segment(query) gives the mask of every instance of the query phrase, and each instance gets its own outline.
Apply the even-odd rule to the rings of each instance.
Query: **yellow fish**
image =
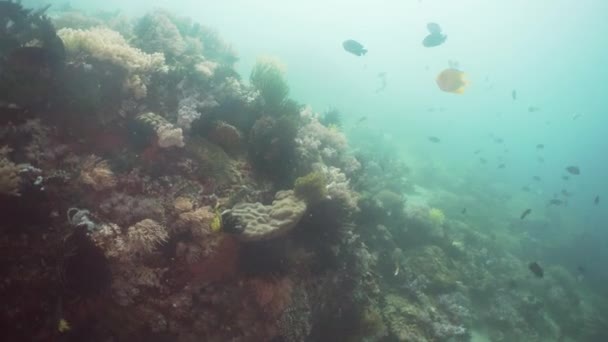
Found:
[[[459,94],[463,94],[466,88],[469,84],[469,82],[466,78],[466,74],[459,70],[453,68],[449,68],[444,70],[437,76],[436,80],[437,84],[441,90],[445,92],[449,92]]]

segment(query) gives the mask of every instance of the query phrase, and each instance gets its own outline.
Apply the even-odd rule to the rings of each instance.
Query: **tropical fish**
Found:
[[[366,54],[368,50],[364,48],[362,44],[354,40],[350,39],[345,41],[342,43],[344,50],[357,56],[362,56]]]
[[[517,99],[517,92],[514,88],[514,90],[512,90],[511,95],[512,99],[515,100]]]
[[[565,168],[566,171],[573,175],[578,175],[580,174],[580,170],[579,167],[575,166],[569,166]]]
[[[554,205],[559,206],[563,204],[564,202],[562,200],[554,198],[555,199],[551,199],[548,203],[548,205]]]
[[[530,262],[528,266],[529,270],[537,277],[539,278],[543,278],[544,274],[544,272],[541,266],[536,262]]]
[[[433,136],[429,136],[428,139],[430,141],[434,143],[439,143],[440,141],[441,140],[437,137]]]
[[[526,217],[531,213],[531,209],[529,208],[527,209],[520,215],[520,219],[522,220]]]
[[[427,23],[427,29],[429,33],[423,40],[422,45],[428,48],[439,46],[445,42],[447,38],[447,35],[442,34],[442,30],[440,26],[436,23]]]
[[[427,30],[428,30],[430,34],[439,34],[443,31],[442,30],[439,24],[432,22],[428,23],[427,24]]]
[[[458,94],[463,94],[465,90],[469,83],[467,79],[465,73],[457,69],[449,68],[442,71],[436,78],[436,82],[438,86],[442,91],[447,92]]]
[[[600,201],[600,197],[601,196],[597,195],[594,200],[594,204],[597,205],[598,205]]]
[[[367,116],[363,116],[361,117],[357,120],[357,124],[359,124],[367,120]]]
[[[537,144],[536,147],[538,149],[544,149],[544,144]]]

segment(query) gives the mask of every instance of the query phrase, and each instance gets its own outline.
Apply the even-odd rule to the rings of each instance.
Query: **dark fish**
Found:
[[[537,144],[536,147],[538,149],[544,149],[544,144]]]
[[[574,114],[572,117],[573,122],[575,120],[576,120],[582,116],[583,115],[576,113],[578,114]]]
[[[447,39],[447,35],[439,34],[429,34],[424,38],[422,42],[423,46],[429,48],[438,46],[444,43]]]
[[[520,219],[522,220],[526,217],[531,213],[531,209],[529,208],[527,209],[521,214]]]
[[[543,161],[545,161],[543,157],[538,157],[537,160],[538,162],[543,163],[545,162]]]
[[[529,270],[537,277],[539,278],[543,278],[544,274],[544,272],[541,266],[536,262],[531,262],[528,266]]]
[[[533,176],[533,178],[532,176],[533,180],[537,181],[541,181],[542,179],[538,176]]]
[[[474,150],[474,154],[478,154],[482,151],[480,150],[476,150],[475,152]]]
[[[430,34],[439,34],[443,31],[442,30],[439,24],[432,22],[428,23],[427,24],[427,30],[428,30]]]
[[[564,176],[563,174],[562,179],[566,181],[569,180],[569,176],[565,175]]]
[[[440,45],[444,43],[447,39],[447,35],[442,34],[442,30],[439,24],[435,23],[427,23],[427,29],[430,33],[424,39],[422,43],[424,47],[435,47]]]
[[[601,196],[597,195],[594,200],[594,204],[597,205],[598,205],[600,201],[600,197]]]
[[[548,205],[554,205],[559,206],[563,204],[564,202],[562,200],[558,199],[553,199],[548,202]]]
[[[566,171],[573,175],[579,175],[580,173],[580,169],[576,166],[569,166],[565,168]]]
[[[466,214],[467,210],[466,208],[463,208],[461,212],[462,214]]]
[[[343,49],[357,56],[361,56],[366,55],[367,51],[363,46],[362,44],[354,40],[350,39],[343,42]]]
[[[582,274],[586,273],[586,268],[584,266],[578,265],[577,267],[577,271]]]
[[[537,112],[541,110],[540,107],[533,106],[529,106],[528,108],[528,112],[532,113],[533,112]]]
[[[517,92],[514,88],[514,90],[512,90],[511,95],[512,99],[515,100],[517,99]]]
[[[367,117],[365,116],[360,117],[357,121],[357,124],[359,124],[367,120]]]
[[[531,190],[528,186],[524,186],[520,189],[522,189],[522,191],[526,192],[530,192]]]
[[[429,136],[428,139],[430,141],[434,143],[439,143],[440,141],[441,140],[437,137],[433,136]]]
[[[505,141],[501,138],[497,138],[493,141],[498,144],[501,144]]]
[[[569,197],[573,194],[569,192],[565,189],[562,189],[561,192],[562,195],[566,197]]]
[[[499,165],[498,166],[499,169],[504,169],[506,165],[503,163]]]
[[[479,161],[484,164],[487,162],[485,158],[480,158]]]

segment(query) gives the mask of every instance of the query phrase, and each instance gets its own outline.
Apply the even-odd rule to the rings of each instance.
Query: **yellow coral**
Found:
[[[436,226],[440,226],[444,224],[445,220],[445,215],[441,209],[435,208],[430,208],[428,214],[429,220],[432,224]]]
[[[0,162],[0,193],[10,195],[19,196],[19,187],[20,179],[18,173],[18,169],[16,165],[7,159],[1,157]]]

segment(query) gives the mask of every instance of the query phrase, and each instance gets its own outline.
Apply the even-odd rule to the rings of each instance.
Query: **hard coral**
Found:
[[[141,99],[147,96],[147,81],[150,75],[159,72],[166,72],[165,58],[162,53],[147,54],[136,48],[130,46],[120,33],[104,27],[96,27],[86,30],[65,28],[58,31],[58,35],[62,39],[69,57],[76,61],[87,57],[87,62],[92,63],[94,67],[109,63],[120,68],[124,72],[123,88],[137,99]]]
[[[239,223],[244,228],[239,237],[244,240],[250,241],[270,239],[284,234],[291,230],[300,220],[305,212],[307,207],[305,202],[297,198],[292,191],[280,191],[275,195],[275,199],[271,205],[264,205],[260,203],[241,203],[234,206],[230,211],[230,215],[236,218]]]
[[[165,53],[171,57],[178,57],[185,51],[186,45],[177,27],[173,21],[174,19],[172,15],[166,11],[161,10],[157,10],[147,14],[137,22],[134,28],[134,32],[137,37],[135,44],[147,53]]]
[[[128,228],[128,246],[133,252],[148,253],[152,252],[157,247],[168,239],[168,234],[166,230],[162,225],[155,221],[150,219],[145,219]]]

